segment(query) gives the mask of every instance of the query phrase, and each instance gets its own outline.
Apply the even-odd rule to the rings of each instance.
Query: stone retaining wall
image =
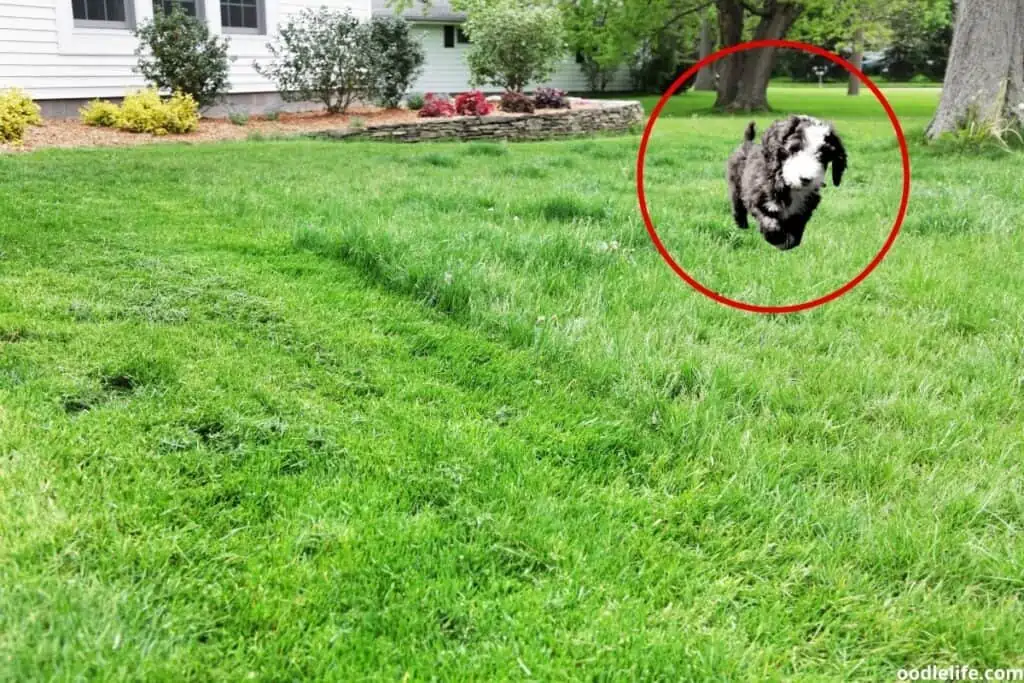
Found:
[[[403,123],[385,124],[358,130],[330,130],[312,134],[313,136],[335,139],[363,139],[405,142],[452,139],[542,140],[551,138],[611,132],[625,132],[644,121],[644,111],[640,103],[633,101],[590,101],[586,108],[562,110],[541,110],[531,115],[514,116],[502,115],[479,117],[429,118]]]

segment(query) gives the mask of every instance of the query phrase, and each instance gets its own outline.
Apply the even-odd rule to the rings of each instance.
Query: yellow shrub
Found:
[[[170,132],[185,133],[193,131],[198,127],[198,122],[200,117],[196,100],[189,94],[175,92],[166,104],[169,110]]]
[[[93,100],[80,110],[80,118],[83,123],[93,126],[112,127],[116,125],[119,113],[118,106],[108,101],[97,100]]]
[[[197,104],[189,94],[176,93],[167,101],[162,100],[155,89],[148,89],[126,96],[117,116],[116,124],[118,128],[133,132],[147,132],[156,135],[165,135],[171,133],[187,133],[196,129],[199,117]]]
[[[39,106],[33,102],[27,94],[17,89],[13,89],[0,94],[0,142],[10,142],[19,145],[23,139],[24,133],[28,125],[40,125],[42,121]]]

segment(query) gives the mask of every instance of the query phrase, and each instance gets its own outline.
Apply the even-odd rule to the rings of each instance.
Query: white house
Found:
[[[469,39],[460,28],[466,16],[451,9],[450,0],[432,0],[430,6],[425,8],[421,3],[401,15],[414,27],[415,33],[419,34],[425,49],[426,59],[422,74],[411,90],[422,93],[431,92],[456,93],[468,89],[469,73],[465,60],[465,53],[469,44]],[[575,57],[570,55],[561,64],[548,82],[538,84],[570,91],[585,91],[589,89],[589,84]],[[622,69],[608,85],[607,90],[627,90],[630,86],[628,70]],[[386,15],[394,13],[387,5],[389,0],[372,0],[372,14],[377,15]]]
[[[153,16],[154,6],[180,4],[186,11],[205,19],[213,33],[230,36],[231,54],[236,58],[231,67],[231,99],[236,106],[259,110],[281,104],[271,83],[255,72],[252,61],[269,60],[266,44],[283,18],[308,6],[352,10],[355,15],[366,19],[374,12],[390,12],[383,0],[0,0],[0,90],[16,86],[28,92],[42,107],[46,116],[75,116],[80,105],[92,98],[117,98],[146,84],[133,70],[136,41],[129,32],[133,26]],[[455,92],[467,89],[468,73],[463,57],[466,41],[458,27],[465,17],[452,12],[446,0],[440,0],[425,16],[420,8],[405,13],[422,34],[427,55],[424,72],[414,90]],[[586,90],[586,82],[575,61],[569,58],[549,84],[569,90]],[[614,85],[626,86],[626,78]]]

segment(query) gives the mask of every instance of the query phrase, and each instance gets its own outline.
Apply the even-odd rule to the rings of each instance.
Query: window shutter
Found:
[[[444,25],[444,48],[454,48],[455,44],[455,27],[452,25]]]

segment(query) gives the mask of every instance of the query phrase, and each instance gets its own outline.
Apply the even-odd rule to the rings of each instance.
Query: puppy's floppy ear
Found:
[[[784,180],[782,170],[783,164],[788,156],[786,145],[787,138],[795,132],[800,124],[800,119],[794,115],[785,120],[775,122],[764,134],[762,140],[762,147],[765,158],[766,169],[775,194],[785,201],[789,201],[789,189]]]
[[[843,175],[847,166],[847,155],[841,139],[831,127],[824,141],[826,152],[825,159],[827,163],[831,164],[833,186],[839,186]]]

